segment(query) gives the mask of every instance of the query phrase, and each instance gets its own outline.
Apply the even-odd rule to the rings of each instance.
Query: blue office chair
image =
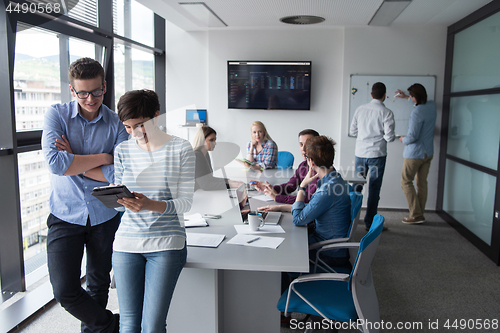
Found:
[[[294,157],[293,154],[287,151],[279,151],[278,154],[278,163],[277,168],[284,169],[291,169],[293,166],[294,161]]]
[[[340,243],[327,245],[328,249],[345,248],[357,248],[358,252],[350,274],[338,273],[325,273],[304,275],[292,281],[289,288],[284,292],[278,302],[277,307],[286,316],[293,312],[322,316],[324,319],[344,322],[355,321],[359,319],[361,324],[357,327],[363,333],[380,332],[373,323],[380,323],[380,318],[378,301],[372,278],[371,266],[382,232],[385,217],[377,214],[374,218],[371,228],[359,243]]]
[[[324,246],[336,243],[353,242],[355,233],[359,220],[359,216],[363,198],[362,192],[354,192],[352,186],[349,185],[351,204],[351,223],[348,232],[348,236],[345,238],[338,238],[324,241],[312,244],[309,247],[310,250],[318,249],[316,255],[316,259],[314,263],[314,268],[313,272],[330,272],[332,273],[341,272],[348,273],[343,269],[336,269],[332,268],[322,261],[319,257],[321,252],[325,251]],[[351,252],[351,258],[354,256]]]

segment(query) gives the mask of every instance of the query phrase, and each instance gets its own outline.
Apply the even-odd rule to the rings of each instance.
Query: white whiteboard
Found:
[[[414,83],[420,83],[425,87],[428,96],[428,100],[435,100],[435,90],[436,76],[426,75],[417,76],[375,75],[355,75],[351,75],[350,96],[349,128],[355,112],[358,107],[369,102],[373,99],[370,94],[373,83],[380,82],[385,83],[387,90],[387,98],[384,103],[386,107],[393,111],[395,120],[395,135],[406,135],[408,130],[409,120],[410,115],[414,107],[412,103],[400,98],[394,98],[396,89],[400,89],[408,95],[407,89]]]

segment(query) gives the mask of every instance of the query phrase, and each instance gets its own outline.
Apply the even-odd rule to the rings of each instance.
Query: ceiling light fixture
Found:
[[[182,7],[194,17],[204,24],[205,26],[210,27],[224,27],[228,26],[221,18],[216,15],[214,11],[203,2],[178,2]]]
[[[384,0],[377,11],[371,19],[368,25],[375,26],[389,26],[403,11],[406,7],[410,4],[411,0]]]
[[[289,24],[302,25],[316,24],[325,21],[325,18],[317,16],[303,15],[298,15],[294,16],[289,16],[281,18],[280,19],[281,22]]]

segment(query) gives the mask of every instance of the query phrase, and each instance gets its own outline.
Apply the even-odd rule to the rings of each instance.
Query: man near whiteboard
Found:
[[[386,98],[386,87],[382,82],[378,82],[372,85],[371,95],[374,100],[357,108],[352,121],[350,129],[350,135],[356,137],[355,162],[356,172],[365,179],[369,174],[367,208],[364,220],[367,231],[371,226],[373,218],[377,213],[377,209],[380,196],[380,192],[386,163],[387,151],[387,142],[392,142],[395,138],[395,126],[394,115],[392,111],[385,107],[383,102]],[[361,192],[363,188],[363,184],[354,184],[354,191]],[[384,230],[388,229],[384,226]]]

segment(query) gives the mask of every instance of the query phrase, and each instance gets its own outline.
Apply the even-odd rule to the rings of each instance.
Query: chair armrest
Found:
[[[316,274],[307,274],[299,277],[292,281],[290,285],[291,287],[293,284],[313,281],[331,280],[336,281],[348,281],[349,279],[350,274],[340,273],[318,273]]]
[[[343,243],[336,243],[323,246],[322,248],[317,251],[320,252],[332,249],[347,248],[357,248],[361,245],[360,244],[359,242],[347,242]]]
[[[319,242],[312,244],[309,246],[309,250],[312,250],[326,245],[336,243],[341,243],[346,242],[350,239],[348,238],[335,238],[337,239],[332,239]]]
[[[317,309],[302,295],[295,289],[294,284],[315,281],[322,281],[326,280],[341,281],[347,282],[350,276],[349,274],[337,273],[320,273],[318,274],[309,274],[301,276],[292,281],[289,287],[287,297],[284,314],[286,316],[288,316],[288,309],[291,295],[292,291],[304,301],[308,304],[320,314],[323,318],[327,318]]]
[[[343,243],[337,243],[326,245],[320,248],[316,253],[316,259],[314,265],[314,271],[315,273],[318,266],[318,262],[319,264],[324,266],[320,266],[323,270],[327,271],[328,270],[332,272],[336,271],[333,269],[322,260],[319,257],[321,252],[333,249],[348,248],[359,248],[360,243],[358,242],[345,242]]]

